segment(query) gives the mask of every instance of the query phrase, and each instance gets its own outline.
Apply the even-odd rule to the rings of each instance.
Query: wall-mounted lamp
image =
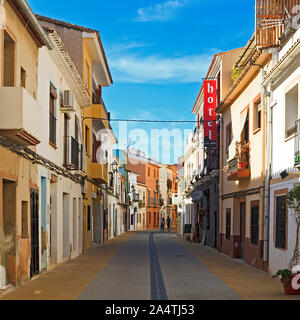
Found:
[[[300,177],[300,172],[287,172],[287,170],[284,170],[284,171],[280,173],[280,175],[283,180],[286,179],[289,175],[293,175],[299,177]]]
[[[284,171],[280,173],[280,175],[283,180],[288,177],[289,174],[288,174],[286,170],[284,170]]]

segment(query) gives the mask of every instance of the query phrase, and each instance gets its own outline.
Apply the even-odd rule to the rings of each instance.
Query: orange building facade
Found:
[[[160,167],[149,160],[142,158],[130,157],[129,155],[128,160],[127,169],[137,174],[138,174],[138,184],[146,185],[145,209],[146,207],[146,229],[151,230],[159,228],[160,212],[160,202],[159,177],[159,173]]]
[[[146,163],[146,184],[147,188],[146,195],[146,229],[154,229],[159,228],[160,212],[160,201],[159,178],[159,171],[160,167],[154,164],[150,163]]]
[[[172,172],[172,183],[170,183],[170,189],[168,190],[170,199],[172,199],[170,209],[170,215],[172,227],[177,227],[177,206],[173,204],[173,195],[177,194],[178,192],[178,184],[177,180],[178,174],[178,167],[175,165],[169,165],[168,167]]]

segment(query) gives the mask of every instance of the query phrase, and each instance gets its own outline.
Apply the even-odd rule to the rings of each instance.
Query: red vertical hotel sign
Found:
[[[208,138],[212,141],[216,141],[217,137],[216,128],[216,114],[215,110],[217,107],[217,84],[216,80],[212,80],[212,81],[205,80],[203,84],[204,92],[204,114],[203,118],[204,122],[204,137]]]

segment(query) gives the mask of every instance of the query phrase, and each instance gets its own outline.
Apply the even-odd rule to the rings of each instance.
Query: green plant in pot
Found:
[[[300,186],[296,186],[288,193],[287,198],[287,204],[290,209],[292,209],[293,215],[295,219],[296,227],[296,234],[295,247],[292,258],[289,264],[289,268],[280,270],[272,278],[279,278],[283,284],[286,294],[300,294],[300,290],[296,290],[291,287],[292,279],[297,275],[292,273],[293,267],[300,265],[299,244],[300,222]]]

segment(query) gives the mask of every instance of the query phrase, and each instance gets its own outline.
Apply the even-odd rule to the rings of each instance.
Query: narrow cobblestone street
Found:
[[[93,248],[80,257],[56,268],[27,283],[23,286],[4,295],[0,299],[5,300],[123,300],[243,300],[299,299],[299,297],[284,296],[280,283],[268,274],[225,256],[209,248],[183,241],[174,234],[163,234],[156,232],[138,232],[136,233],[128,233],[101,246]]]

